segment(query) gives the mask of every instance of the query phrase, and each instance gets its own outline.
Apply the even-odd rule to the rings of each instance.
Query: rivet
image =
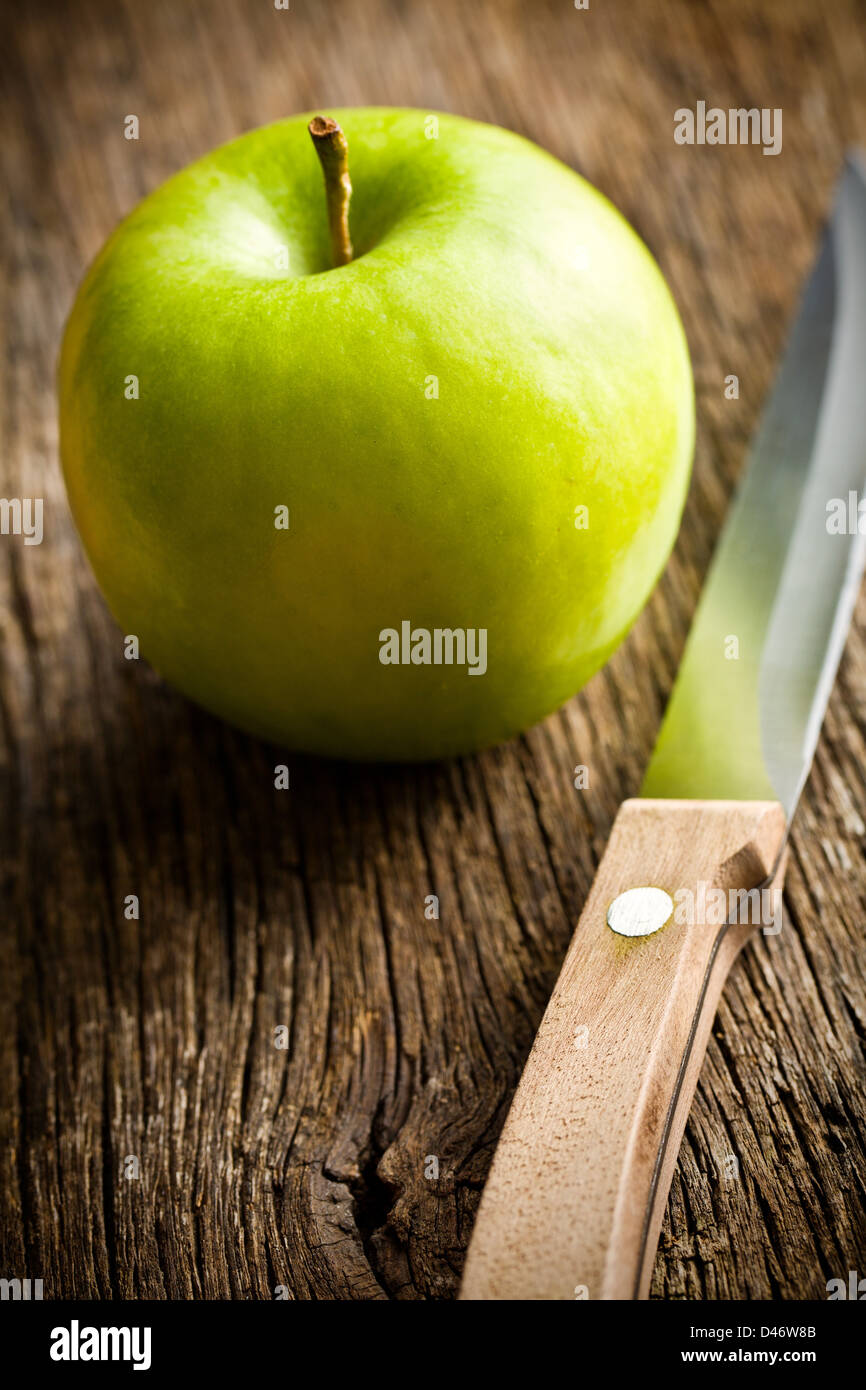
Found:
[[[607,925],[617,934],[627,937],[641,937],[650,935],[662,928],[671,918],[674,908],[673,900],[667,892],[656,887],[644,886],[630,889],[618,895],[610,905],[607,912]]]

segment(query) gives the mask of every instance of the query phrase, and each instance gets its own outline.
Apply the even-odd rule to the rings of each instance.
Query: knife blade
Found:
[[[774,932],[788,827],[811,763],[863,572],[866,542],[858,521],[866,480],[866,178],[858,158],[846,162],[832,215],[738,493],[718,544],[640,797],[623,802],[500,1137],[470,1242],[460,1296],[464,1299],[632,1298],[645,1296],[673,1169],[719,995],[738,949],[761,927]]]
[[[836,204],[742,483],[727,519],[699,605],[641,794],[652,797],[777,798],[790,820],[808,771],[847,632],[866,557],[866,531],[840,535],[828,530],[827,502],[861,495],[866,478],[863,388],[866,375],[866,181],[862,167],[850,157],[840,183]],[[737,655],[726,656],[726,641],[737,639]]]

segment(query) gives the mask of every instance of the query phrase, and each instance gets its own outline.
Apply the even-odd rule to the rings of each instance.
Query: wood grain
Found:
[[[0,315],[2,496],[45,498],[44,544],[0,536],[1,900],[0,1275],[43,1278],[46,1297],[270,1298],[280,1285],[295,1299],[453,1298],[496,1138],[621,800],[637,792],[716,537],[808,266],[845,146],[866,140],[866,18],[858,0],[595,1],[582,13],[563,0],[322,4],[295,0],[287,13],[261,0],[83,0],[75,5],[5,3],[0,44],[3,296]],[[694,479],[677,550],[648,608],[611,664],[561,712],[508,747],[449,764],[400,770],[291,759],[291,792],[273,789],[279,751],[238,735],[190,706],[124,653],[74,537],[58,470],[54,374],[60,331],[83,268],[117,220],[163,178],[222,140],[291,111],[370,102],[453,110],[516,128],[583,172],[621,207],[658,257],[682,310],[697,372],[699,435]],[[827,1279],[866,1268],[865,954],[866,605],[861,601],[791,845],[787,928],[744,952],[727,984],[675,1174],[651,1290],[657,1298],[824,1298]],[[673,111],[697,102],[783,108],[784,151],[674,145]],[[140,140],[123,139],[126,115],[139,115]],[[123,916],[128,894],[140,898],[140,920]],[[574,766],[589,768],[589,788],[574,789]],[[427,895],[439,896],[440,918],[424,917]],[[739,377],[739,398],[725,399],[728,375]]]

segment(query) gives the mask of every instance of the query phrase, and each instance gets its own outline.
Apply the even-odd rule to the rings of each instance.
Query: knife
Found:
[[[671,1179],[718,999],[738,949],[758,931],[776,932],[788,828],[810,766],[863,572],[866,538],[859,530],[859,501],[866,483],[866,174],[850,157],[839,185],[834,209],[739,490],[719,542],[640,796],[623,802],[512,1103],[492,1164],[468,1250],[461,1299],[630,1299],[646,1297]]]

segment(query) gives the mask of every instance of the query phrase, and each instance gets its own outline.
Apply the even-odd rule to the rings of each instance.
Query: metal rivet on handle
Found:
[[[647,936],[661,929],[670,919],[674,909],[673,900],[667,892],[655,887],[646,886],[629,889],[617,896],[608,908],[606,920],[609,927],[617,934],[628,937],[640,937]]]

